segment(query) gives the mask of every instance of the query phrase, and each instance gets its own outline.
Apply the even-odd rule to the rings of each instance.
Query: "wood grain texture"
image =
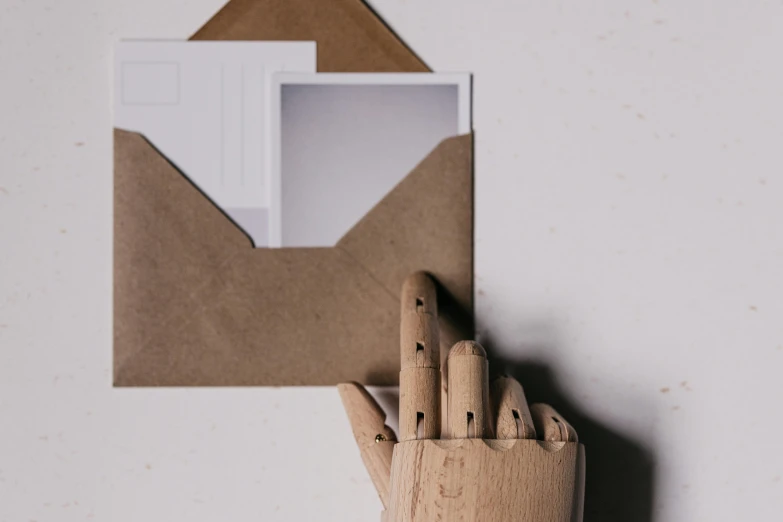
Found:
[[[440,387],[440,371],[436,368],[410,368],[400,371],[400,404],[399,419],[400,441],[406,441],[420,439],[435,439],[441,437],[440,410],[440,396],[437,392]]]
[[[581,522],[584,498],[584,452],[572,427],[548,405],[537,405],[534,417],[528,408],[523,388],[515,379],[504,376],[493,381],[491,403],[486,350],[476,341],[459,341],[453,345],[441,369],[434,282],[425,274],[420,272],[406,278],[401,294],[400,443],[394,444],[391,456],[386,442],[362,449],[363,458],[386,509],[381,514],[381,522]],[[341,385],[341,395],[352,422],[363,422],[365,426],[353,429],[361,447],[384,424],[385,416],[359,384]],[[536,422],[548,440],[536,441]],[[441,400],[447,400],[445,421],[441,422]],[[441,385],[442,370],[448,378],[448,394]],[[375,476],[384,472],[390,464],[388,480]]]
[[[448,374],[448,391],[447,395],[448,405],[447,427],[444,437],[454,439],[476,438],[480,439],[485,438],[489,439],[493,437],[493,429],[491,425],[488,380],[488,364],[486,353],[481,345],[472,341],[462,341],[454,345],[449,353],[447,361]]]
[[[551,443],[529,440],[496,440],[462,439],[463,440],[413,441],[398,443],[394,451],[389,508],[380,518],[386,522],[577,522],[581,520],[581,497],[584,457],[583,449],[578,443]]]
[[[396,438],[393,432],[385,423],[386,415],[382,409],[363,387],[356,383],[343,383],[338,386],[338,391],[349,419],[354,436],[360,451],[361,457],[384,507],[388,507],[390,473],[393,450]]]
[[[576,431],[555,409],[548,405],[539,403],[530,406],[530,410],[531,416],[539,437],[545,441],[560,442],[578,442],[578,436]]]
[[[419,367],[440,368],[440,347],[437,317],[430,313],[403,311],[401,315],[401,368]]]
[[[406,278],[402,286],[400,302],[400,340],[401,368],[405,369],[413,367],[430,368],[440,368],[440,346],[436,289],[433,280],[424,272],[416,272]]]
[[[506,376],[497,377],[492,383],[490,394],[494,411],[496,439],[536,439],[536,432],[522,386],[516,379]]]
[[[401,361],[400,384],[400,439],[404,441],[409,440],[439,438],[441,433],[441,399],[440,348],[436,290],[433,280],[424,272],[416,272],[406,278],[402,286],[401,294],[400,347]]]
[[[406,278],[402,286],[401,295],[401,310],[403,313],[410,312],[420,312],[430,314],[434,316],[438,316],[438,307],[436,289],[433,279],[425,272],[419,271],[412,274]]]

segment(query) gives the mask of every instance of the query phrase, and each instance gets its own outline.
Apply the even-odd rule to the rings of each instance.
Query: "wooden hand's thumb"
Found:
[[[384,508],[388,508],[392,456],[396,437],[392,429],[385,425],[386,414],[364,387],[357,383],[341,383],[337,387],[345,409],[363,461],[372,481],[375,486]]]

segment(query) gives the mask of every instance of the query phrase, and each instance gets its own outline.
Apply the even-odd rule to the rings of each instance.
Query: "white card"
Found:
[[[273,75],[271,123],[270,247],[332,247],[400,182],[444,139],[471,132],[471,76],[465,73],[339,73],[317,74],[278,73]]]
[[[141,133],[242,228],[253,240],[257,247],[267,246],[269,233],[268,214],[270,194],[269,119],[271,75],[277,71],[314,72],[316,67],[316,46],[314,42],[242,42],[122,41],[115,48],[114,126]]]

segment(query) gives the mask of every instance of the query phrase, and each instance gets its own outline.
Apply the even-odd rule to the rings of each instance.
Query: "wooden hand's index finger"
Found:
[[[408,277],[403,285],[401,296],[401,328],[400,333],[401,349],[400,396],[400,440],[433,439],[440,437],[440,359],[439,330],[437,312],[437,298],[435,284],[425,272],[417,272]]]

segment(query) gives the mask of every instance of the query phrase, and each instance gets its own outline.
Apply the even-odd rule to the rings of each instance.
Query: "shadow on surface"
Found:
[[[556,375],[548,366],[538,363],[517,362],[494,356],[492,340],[482,339],[482,344],[489,354],[491,378],[496,375],[505,374],[516,378],[523,386],[529,404],[540,402],[551,404],[576,429],[580,442],[586,446],[586,473],[584,522],[649,522],[653,521],[655,460],[652,453],[634,441],[589,417],[565,396],[557,381]]]

